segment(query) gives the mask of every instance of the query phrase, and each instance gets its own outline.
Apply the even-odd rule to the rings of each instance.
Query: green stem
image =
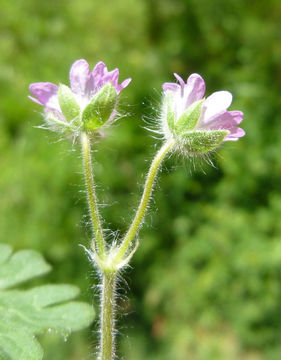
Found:
[[[91,217],[94,234],[94,238],[93,238],[91,246],[93,251],[98,251],[98,254],[103,258],[106,252],[105,245],[99,212],[97,203],[97,199],[95,191],[95,186],[93,174],[92,170],[91,149],[89,138],[86,133],[82,133],[81,136],[82,153],[83,157],[85,179],[87,192],[88,202],[89,209]]]
[[[114,329],[115,321],[115,298],[116,276],[116,272],[104,272],[103,275],[102,298],[101,307],[101,332],[100,349],[100,353],[99,360],[113,360],[114,356],[115,348],[115,344],[114,340],[115,336],[115,327]]]
[[[147,209],[156,176],[162,162],[167,153],[170,151],[174,144],[174,140],[172,139],[164,143],[164,144],[158,152],[153,160],[148,173],[146,180],[142,197],[138,208],[132,223],[126,234],[120,247],[116,255],[115,259],[117,263],[122,259],[129,247],[140,227],[142,223],[145,213]]]

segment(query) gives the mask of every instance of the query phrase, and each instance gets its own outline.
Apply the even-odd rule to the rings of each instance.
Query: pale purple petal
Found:
[[[115,87],[118,95],[125,87],[127,87],[128,86],[132,79],[131,78],[127,78],[129,79],[125,79],[121,84],[117,84]]]
[[[124,80],[119,86],[120,87],[123,89],[128,86],[132,79],[130,78],[128,78]]]
[[[104,75],[107,71],[107,69],[106,65],[102,62],[98,62],[95,66],[92,72],[92,76],[93,86],[95,92],[104,85],[103,79]]]
[[[210,118],[205,122],[200,122],[202,123],[198,124],[198,128],[203,129],[215,130],[220,129],[226,129],[228,130],[232,128],[232,127],[236,127],[243,119],[243,113],[240,111],[221,111]]]
[[[190,75],[185,86],[184,93],[185,103],[185,107],[187,108],[194,102],[202,99],[204,95],[206,87],[203,79],[199,74],[193,73],[195,74]]]
[[[118,83],[119,74],[119,70],[117,68],[113,70],[109,72],[108,72],[104,75],[102,81],[103,79],[103,83],[111,82],[114,85],[112,86],[116,86]]]
[[[28,94],[28,98],[32,100],[32,101],[41,105],[43,104],[37,99],[29,95]]]
[[[70,83],[72,91],[76,94],[82,96],[80,97],[86,96],[90,96],[93,90],[93,88],[92,73],[90,72],[89,65],[86,60],[82,59],[75,61],[70,70]]]
[[[206,99],[203,104],[202,109],[202,113],[200,121],[205,123],[206,122],[212,117],[218,113],[227,109],[230,105],[232,101],[232,95],[230,92],[226,91],[217,91],[219,92],[215,92]]]
[[[38,83],[34,83],[29,86],[30,91],[37,99],[30,97],[30,99],[44,106],[49,102],[52,97],[56,96],[58,91],[58,87],[56,85],[49,82],[40,82]]]
[[[183,79],[176,73],[174,73],[174,75],[178,81],[179,81],[182,92],[182,95],[184,90],[185,84],[185,83]]]
[[[245,133],[243,129],[236,127],[243,119],[243,113],[240,111],[221,111],[221,112],[213,116],[204,123],[202,122],[197,125],[196,129],[207,130],[227,130],[231,133],[227,135],[224,140],[230,140],[234,141],[241,137],[245,135]]]
[[[235,141],[239,139],[239,138],[244,136],[245,135],[245,131],[241,128],[237,127],[234,127],[228,130],[231,132],[224,138],[224,141]]]
[[[180,85],[171,83],[166,83],[162,86],[164,91],[168,90],[175,91],[181,90],[182,104],[184,109],[186,109],[194,102],[203,98],[205,91],[205,83],[203,79],[200,75],[195,73],[189,76],[189,77],[186,84],[183,80],[178,74],[174,73],[174,75],[178,81],[179,81]]]
[[[163,91],[171,91],[175,92],[179,90],[180,89],[180,85],[179,85],[176,83],[171,83],[167,82],[163,84],[162,87]]]
[[[94,68],[92,72],[94,79],[95,77],[99,77],[103,76],[103,75],[107,70],[107,68],[105,64],[101,61],[97,63]]]
[[[111,82],[112,84],[115,88],[118,94],[122,90],[129,84],[131,80],[130,78],[125,80],[120,84],[118,84],[119,73],[119,69],[115,69],[109,72],[107,68],[103,62],[99,62],[95,67],[93,71],[93,78],[95,91],[97,91],[103,86],[107,83]]]

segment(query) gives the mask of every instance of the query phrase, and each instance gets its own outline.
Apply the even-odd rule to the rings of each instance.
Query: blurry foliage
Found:
[[[281,289],[280,285],[281,243],[281,123],[280,119],[281,99],[281,4],[279,0],[114,0],[69,0],[40,2],[33,0],[2,0],[0,16],[0,148],[1,190],[0,217],[1,241],[10,243],[17,249],[28,247],[41,251],[54,266],[52,279],[78,284],[83,290],[84,299],[92,299],[91,285],[97,282],[78,243],[88,245],[90,234],[83,229],[87,220],[78,147],[34,127],[42,122],[41,109],[27,99],[29,83],[38,81],[67,82],[69,67],[74,60],[84,57],[93,65],[102,59],[110,69],[119,66],[122,79],[132,76],[133,81],[124,92],[122,111],[129,116],[121,120],[108,132],[108,136],[95,144],[95,169],[106,226],[124,231],[139,197],[146,170],[157,142],[143,127],[153,127],[152,114],[156,114],[162,82],[173,80],[172,73],[177,72],[185,78],[192,72],[199,72],[206,79],[208,95],[214,90],[229,89],[234,95],[233,109],[244,110],[247,136],[236,143],[226,143],[212,158],[215,168],[198,160],[188,160],[173,156],[165,165],[157,185],[145,227],[140,235],[141,244],[133,262],[133,269],[124,275],[129,284],[125,300],[120,301],[120,308],[127,316],[120,320],[120,331],[124,338],[119,342],[125,359],[130,359],[259,360],[276,360],[281,358]],[[48,345],[46,359],[82,359],[96,343],[96,335],[70,336],[68,354],[64,353],[57,340],[47,335],[44,340]],[[141,121],[142,113],[148,123]]]

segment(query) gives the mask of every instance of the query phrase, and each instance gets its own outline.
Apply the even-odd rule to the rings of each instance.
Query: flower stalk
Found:
[[[139,206],[137,210],[134,218],[125,236],[123,241],[120,246],[115,259],[117,263],[123,258],[129,248],[137,233],[142,223],[148,206],[156,176],[163,160],[167,154],[171,149],[175,143],[173,139],[169,139],[171,140],[167,140],[158,152],[155,157],[151,164],[149,171],[146,178],[144,189],[140,202]]]
[[[91,245],[91,249],[95,254],[97,252],[101,259],[104,257],[106,251],[105,244],[99,211],[98,209],[97,198],[95,191],[95,184],[92,169],[91,149],[89,137],[86,133],[81,133],[81,142],[83,159],[84,167],[85,180],[87,192],[87,196],[89,209],[94,235]]]

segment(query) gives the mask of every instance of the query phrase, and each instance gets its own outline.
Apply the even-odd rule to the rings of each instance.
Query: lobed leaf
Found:
[[[60,332],[65,336],[74,331],[79,330],[90,325],[94,317],[94,313],[91,306],[83,302],[72,301],[79,293],[79,289],[75,286],[63,284],[49,285],[38,286],[28,290],[4,289],[50,271],[50,267],[39,253],[27,250],[18,252],[11,256],[12,250],[8,245],[0,244],[0,282],[2,290],[0,290],[0,359],[3,360],[40,360],[43,356],[43,351],[35,336],[46,330],[51,329]]]

